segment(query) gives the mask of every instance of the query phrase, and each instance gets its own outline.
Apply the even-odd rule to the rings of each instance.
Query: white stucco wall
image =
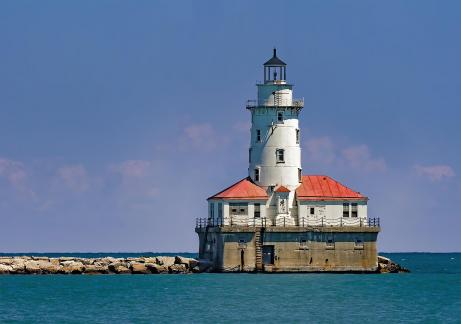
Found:
[[[299,220],[300,224],[315,225],[323,223],[327,225],[360,225],[360,223],[364,224],[367,220],[367,201],[299,201]],[[357,203],[358,217],[343,217],[343,203]],[[314,215],[310,215],[310,208],[314,207]],[[348,215],[351,215],[350,211]]]

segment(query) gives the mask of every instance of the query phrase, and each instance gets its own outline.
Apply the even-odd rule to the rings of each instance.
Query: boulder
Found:
[[[13,268],[9,265],[1,264],[0,262],[0,274],[9,274],[12,269]]]
[[[198,261],[192,258],[188,258],[180,256],[176,256],[175,259],[175,264],[183,264],[185,265],[187,269],[193,268],[198,265]]]
[[[26,273],[25,268],[25,260],[21,258],[16,258],[15,256],[14,261],[10,266],[11,268],[10,273],[15,274],[22,274]]]
[[[149,269],[146,266],[146,264],[138,262],[130,262],[130,269],[133,274],[146,274],[151,273]]]
[[[409,270],[403,267],[389,259],[381,256],[378,256],[378,268],[377,272],[382,273],[393,273],[410,272]]]
[[[382,256],[378,256],[378,263],[387,264],[391,263],[392,261],[388,258]]]
[[[187,269],[185,264],[174,264],[168,267],[169,273],[174,274],[187,273]]]
[[[44,261],[49,261],[49,258],[44,256],[32,256],[32,258],[31,256],[32,260],[37,260],[35,261],[39,260]]]
[[[140,257],[130,257],[125,259],[130,262],[144,263],[144,258]]]
[[[163,256],[160,256],[156,257],[156,263],[159,265],[163,265],[167,267],[171,266],[175,264],[175,257]]]
[[[142,258],[145,264],[146,263],[155,263],[157,262],[155,257],[145,257],[143,258]]]
[[[198,265],[190,269],[192,271],[190,272],[196,273],[200,273],[201,271],[200,272],[200,268]]]
[[[54,274],[61,273],[62,269],[62,266],[58,263],[60,262],[54,262],[40,261],[39,265],[41,270],[41,273],[48,274]]]
[[[24,263],[25,269],[25,271],[30,274],[41,274],[42,272],[41,265],[40,267],[41,263],[40,261],[28,260]]]
[[[82,262],[78,261],[63,261],[65,262],[61,262],[62,268],[62,270],[61,271],[66,274],[80,274],[83,272],[84,272],[85,267]]]
[[[161,265],[160,265],[153,263],[147,263],[146,266],[150,272],[156,274],[167,273],[169,272],[168,267]]]
[[[99,263],[100,262],[95,262],[94,264],[86,265],[85,264],[84,273],[87,274],[105,274],[109,273],[108,265]]]
[[[92,265],[97,261],[95,260],[100,260],[98,259],[90,258],[86,258],[84,259],[83,259],[79,262],[83,262],[81,263],[86,266],[88,265]]]
[[[115,263],[111,263],[108,267],[109,271],[118,274],[126,274],[131,273],[130,269],[123,263],[117,262]]]
[[[0,264],[6,265],[10,265],[14,263],[15,261],[15,259],[13,258],[5,257],[7,258],[4,257],[0,258]]]
[[[112,257],[103,257],[105,258],[95,259],[94,258],[94,262],[101,263],[99,264],[104,264],[108,265],[119,261],[120,260]]]

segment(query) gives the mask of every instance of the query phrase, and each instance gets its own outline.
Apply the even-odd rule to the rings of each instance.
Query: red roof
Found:
[[[207,199],[218,199],[241,200],[267,200],[268,196],[265,190],[255,184],[248,178],[245,178]]]
[[[276,192],[290,192],[290,190],[284,186],[282,186],[278,187],[275,191]]]
[[[348,200],[352,199],[357,200],[365,200],[369,198],[347,187],[333,179],[327,176],[321,175],[307,175],[302,177],[302,183],[296,190],[296,195],[299,200]]]

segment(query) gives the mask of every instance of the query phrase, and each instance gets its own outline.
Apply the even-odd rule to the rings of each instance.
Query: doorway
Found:
[[[263,264],[266,265],[273,265],[274,263],[274,246],[272,245],[264,245],[263,248]]]

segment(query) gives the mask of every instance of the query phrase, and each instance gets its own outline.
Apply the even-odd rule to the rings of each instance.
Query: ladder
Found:
[[[256,271],[262,271],[263,269],[263,262],[262,258],[263,258],[262,252],[263,240],[263,235],[264,227],[259,227],[261,228],[255,228],[255,244],[256,264]]]

